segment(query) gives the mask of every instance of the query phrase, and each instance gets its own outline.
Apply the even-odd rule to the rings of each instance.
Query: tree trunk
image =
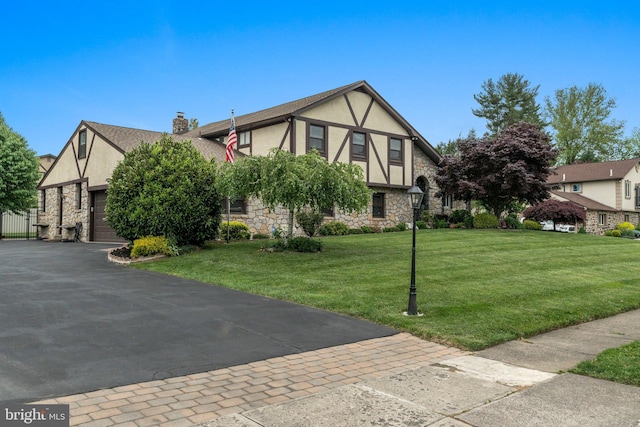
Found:
[[[288,232],[285,237],[285,242],[288,242],[288,238],[289,239],[294,237],[293,232],[294,234],[294,216],[295,208],[290,208],[289,211],[289,228]]]

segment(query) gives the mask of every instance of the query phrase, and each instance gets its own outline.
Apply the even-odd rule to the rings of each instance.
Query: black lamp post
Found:
[[[418,186],[413,186],[408,191],[410,203],[413,210],[413,221],[412,256],[411,279],[408,308],[406,314],[409,316],[419,315],[418,312],[416,295],[417,295],[415,282],[416,256],[416,225],[418,212],[424,195],[424,193]]]

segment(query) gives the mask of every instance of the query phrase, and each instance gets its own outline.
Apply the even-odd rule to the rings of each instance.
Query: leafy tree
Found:
[[[613,153],[612,158],[615,160],[624,160],[636,158],[640,158],[640,128],[634,128],[630,137],[624,139],[618,142],[613,148]]]
[[[495,84],[491,78],[482,84],[483,91],[473,97],[480,104],[480,108],[472,109],[473,114],[487,120],[487,127],[492,136],[496,136],[511,125],[521,121],[525,121],[536,125],[541,128],[545,125],[540,116],[540,105],[535,102],[538,94],[539,86],[531,87],[529,81],[524,79],[523,75],[516,73],[506,73]]]
[[[188,127],[190,131],[198,128],[199,126],[199,122],[197,118],[192,118],[189,120],[189,124]]]
[[[549,198],[550,186],[545,182],[555,159],[556,153],[549,143],[550,137],[535,125],[522,121],[509,127],[502,133],[495,137],[487,136],[477,140],[466,140],[460,143],[460,157],[445,156],[438,166],[435,179],[440,189],[438,195],[450,194],[457,199],[467,201],[478,200],[493,214],[499,218],[503,212],[513,206],[514,202],[534,204]]]
[[[447,142],[441,142],[435,147],[438,152],[442,155],[450,155],[459,156],[459,143],[465,140],[461,134],[454,140],[450,140]],[[476,139],[476,134],[475,129],[471,129],[468,134],[467,139]]]
[[[545,221],[550,220],[554,222],[554,230],[556,222],[574,224],[578,222],[585,222],[586,218],[586,214],[583,208],[576,204],[568,201],[564,202],[552,199],[548,199],[548,200],[527,208],[522,214],[525,218],[537,221]]]
[[[14,212],[18,213],[27,211],[32,206],[36,196],[36,187],[39,179],[38,166],[38,161],[34,151],[29,148],[26,140],[6,124],[4,117],[0,114],[0,214],[4,211]]]
[[[200,244],[215,237],[220,223],[221,203],[215,187],[216,166],[207,161],[189,141],[174,141],[171,136],[164,134],[160,140],[153,144],[143,144],[126,153],[123,161],[118,164],[114,170],[107,193],[106,217],[109,223],[118,235],[131,241],[147,235],[165,236],[179,245],[190,244]]]
[[[554,98],[545,97],[545,114],[552,128],[556,147],[559,151],[559,164],[570,164],[580,161],[601,161],[613,159],[616,155],[615,148],[620,142],[625,122],[610,119],[610,114],[617,104],[613,98],[609,98],[603,86],[599,84],[590,83],[586,88],[572,87],[555,91]]]
[[[289,210],[289,236],[292,235],[295,212],[305,207],[315,211],[335,206],[342,212],[361,212],[369,205],[370,191],[365,182],[362,169],[356,165],[337,162],[329,163],[315,151],[299,156],[284,150],[274,149],[266,156],[246,156],[233,163],[224,163],[220,168],[218,180],[219,193],[230,196],[249,196],[259,198],[271,211],[280,204]]]

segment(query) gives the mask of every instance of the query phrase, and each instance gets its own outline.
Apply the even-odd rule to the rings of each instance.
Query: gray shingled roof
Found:
[[[366,82],[363,80],[317,94],[252,113],[235,117],[236,128],[240,131],[261,126],[284,121],[290,117],[298,115],[307,110],[341,95],[354,90],[361,90],[369,94],[399,122],[403,125],[409,134],[414,137],[417,144],[437,165],[442,157],[416,129],[412,126]],[[230,118],[205,125],[183,135],[187,137],[203,137],[214,139],[228,134],[230,126]]]
[[[640,157],[635,159],[616,161],[576,164],[560,166],[554,169],[555,174],[551,173],[547,180],[548,183],[560,183],[564,182],[571,183],[610,180],[622,179],[626,176],[628,172],[640,162]]]
[[[163,132],[159,132],[109,125],[88,121],[84,121],[85,124],[123,153],[130,151],[144,142],[151,144],[161,139]],[[190,139],[195,147],[200,151],[207,160],[214,158],[222,162],[225,158],[225,146],[219,142],[200,137],[188,136],[186,134],[178,135],[170,135],[176,140],[180,141]]]
[[[590,210],[601,211],[618,211],[614,208],[596,201],[592,199],[586,197],[579,194],[566,192],[555,191],[551,191],[552,194],[556,196],[572,202]]]

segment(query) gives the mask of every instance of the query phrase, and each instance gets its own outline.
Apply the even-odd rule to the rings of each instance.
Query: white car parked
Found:
[[[546,221],[542,221],[540,222],[543,231],[548,231],[569,232],[573,233],[577,232],[575,225],[559,224],[554,225],[554,221],[548,220]]]

